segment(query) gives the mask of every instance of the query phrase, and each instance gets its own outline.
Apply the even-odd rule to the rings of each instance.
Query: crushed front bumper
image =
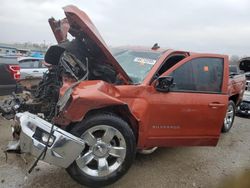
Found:
[[[43,136],[49,134],[51,130],[52,124],[46,121],[35,115],[28,112],[20,113],[16,114],[15,121],[16,124],[21,126],[20,141],[20,146],[21,152],[28,153],[36,157],[38,157],[44,149],[46,141]],[[81,139],[55,126],[54,125],[53,133],[45,157],[41,159],[46,162],[60,167],[67,168],[80,154],[83,150],[85,146],[84,141]]]

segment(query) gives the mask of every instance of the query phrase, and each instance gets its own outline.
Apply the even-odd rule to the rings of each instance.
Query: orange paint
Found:
[[[103,40],[93,24],[86,14],[74,6],[66,6],[64,10],[68,20],[63,23],[77,24],[88,38],[90,40],[100,48],[105,58],[104,62],[112,65],[119,73],[118,75],[124,82],[118,85],[109,83],[99,80],[83,81],[75,87],[72,96],[72,101],[63,112],[59,115],[57,123],[62,126],[66,126],[72,123],[79,122],[83,120],[89,112],[97,111],[100,112],[115,109],[113,112],[119,114],[135,131],[137,138],[137,147],[141,149],[159,146],[169,147],[176,146],[195,146],[204,145],[209,146],[217,144],[220,134],[228,103],[228,99],[231,95],[232,88],[229,85],[229,79],[228,56],[213,54],[204,54],[182,51],[167,50],[163,52],[161,56],[153,66],[141,84],[133,85],[130,79],[109,51]],[[221,87],[221,93],[182,92],[160,92],[156,90],[154,77],[156,73],[167,59],[179,53],[185,57],[159,76],[167,76],[184,64],[196,58],[220,58],[224,60],[223,81]],[[72,84],[72,80],[64,79],[60,94],[63,95],[66,89]],[[233,92],[240,93],[240,88],[236,88]],[[208,72],[209,68],[205,65],[204,72]],[[63,31],[67,30],[67,26],[65,26]],[[61,34],[58,39],[65,35]]]
[[[204,66],[203,70],[205,71],[203,72],[208,72],[209,71],[209,67],[208,66]]]

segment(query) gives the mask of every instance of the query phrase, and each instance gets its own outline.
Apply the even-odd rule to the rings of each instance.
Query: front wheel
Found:
[[[230,100],[228,104],[228,106],[225,118],[224,119],[223,127],[222,128],[222,132],[224,133],[228,132],[231,128],[233,124],[236,112],[236,107],[233,101]]]
[[[93,116],[76,125],[70,132],[75,135],[82,138],[86,143],[85,148],[77,159],[67,168],[67,172],[71,175],[71,177],[81,184],[92,187],[100,187],[108,185],[113,183],[117,180],[124,175],[131,165],[134,159],[136,151],[135,137],[129,125],[125,121],[114,115],[106,114]]]

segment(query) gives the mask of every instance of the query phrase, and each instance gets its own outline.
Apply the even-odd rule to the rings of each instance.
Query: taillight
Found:
[[[16,80],[20,79],[20,66],[18,65],[9,65],[9,67],[8,67],[14,79]]]

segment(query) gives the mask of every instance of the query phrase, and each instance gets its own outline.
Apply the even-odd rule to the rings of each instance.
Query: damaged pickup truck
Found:
[[[133,162],[137,150],[149,151],[156,147],[196,146],[216,146],[220,135],[221,131],[227,132],[232,126],[235,113],[235,104],[240,102],[244,91],[245,77],[238,78],[237,83],[229,80],[228,56],[222,55],[193,53],[185,51],[163,50],[156,45],[151,49],[119,49],[112,55],[92,22],[84,12],[73,6],[68,6],[63,9],[67,18],[57,21],[53,18],[49,19],[50,25],[59,44],[49,48],[45,56],[45,60],[49,68],[35,91],[26,91],[4,102],[1,106],[1,112],[3,116],[14,119],[14,130],[13,134],[21,151],[30,153],[37,158],[60,167],[66,168],[71,177],[81,184],[89,186],[103,186],[113,183],[125,174]],[[71,41],[67,40],[67,32],[75,38]]]

